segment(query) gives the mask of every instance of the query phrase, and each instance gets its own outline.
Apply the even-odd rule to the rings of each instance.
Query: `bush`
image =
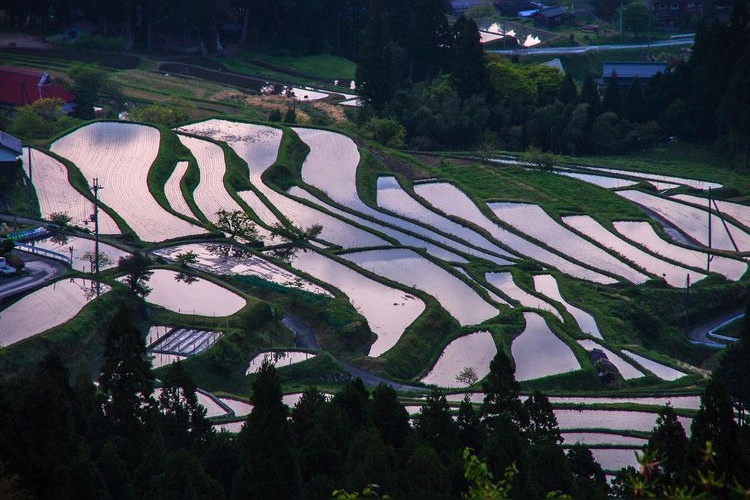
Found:
[[[403,147],[406,130],[398,121],[389,117],[387,118],[373,118],[366,123],[365,128],[365,134],[374,139],[385,146],[392,147]]]

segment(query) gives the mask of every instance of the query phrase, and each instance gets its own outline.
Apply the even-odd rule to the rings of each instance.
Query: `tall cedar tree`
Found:
[[[379,384],[372,393],[372,398],[370,402],[370,420],[379,432],[381,437],[385,444],[390,445],[397,449],[401,447],[409,432],[409,416],[403,405],[399,402],[397,393],[394,389],[384,384]]]
[[[450,27],[448,23],[442,0],[413,0],[411,23],[407,32],[406,47],[408,53],[409,67],[408,76],[411,81],[416,82],[432,79],[451,68],[452,39]]]
[[[738,63],[732,78],[729,84],[728,89],[721,102],[719,110],[719,118],[722,124],[728,128],[732,136],[735,152],[735,158],[742,160],[742,165],[747,166],[750,155],[750,107],[747,102],[748,92],[750,88],[750,44],[747,44],[744,54]]]
[[[396,89],[397,81],[393,45],[390,37],[383,7],[382,0],[372,0],[370,5],[369,20],[365,31],[356,69],[356,78],[360,99],[365,106],[377,110],[382,109],[391,99]]]
[[[573,477],[577,490],[577,498],[600,499],[607,498],[609,489],[606,476],[600,464],[596,462],[590,449],[580,443],[576,443],[569,450],[567,455]]]
[[[750,407],[750,371],[746,369],[746,363],[750,356],[750,302],[747,303],[745,317],[740,335],[740,340],[726,350],[720,361],[718,368],[714,371],[714,376],[720,378],[726,387],[733,404],[739,412],[740,421],[743,422]]]
[[[734,410],[725,388],[719,379],[712,377],[707,384],[702,395],[700,407],[693,420],[691,427],[691,444],[694,461],[694,465],[700,466],[700,461],[707,442],[711,442],[713,454],[714,468],[728,477],[740,479],[746,477],[748,471],[738,438],[738,430],[734,415]]]
[[[682,483],[685,478],[689,445],[684,429],[678,419],[675,411],[669,404],[660,410],[654,429],[645,448],[652,453],[659,463],[660,482],[667,486],[675,486]]]
[[[646,102],[642,86],[639,78],[635,77],[631,85],[626,92],[623,100],[624,104],[623,109],[623,117],[628,120],[639,123],[645,121],[648,113],[646,106]]]
[[[619,118],[623,118],[623,103],[622,94],[620,88],[619,79],[617,74],[613,72],[607,85],[602,103],[603,112],[614,112]]]
[[[454,88],[462,99],[467,99],[474,95],[482,95],[486,97],[489,93],[491,87],[490,76],[476,23],[472,20],[468,20],[462,14],[453,26],[454,42],[454,56],[451,76]]]
[[[510,358],[500,348],[490,364],[490,372],[481,384],[485,395],[482,410],[484,418],[491,430],[494,420],[501,416],[505,416],[519,425],[524,424],[526,420],[523,406],[519,398],[520,390],[520,385],[515,379],[515,369]]]
[[[132,313],[126,305],[121,304],[108,329],[103,352],[104,361],[100,370],[99,387],[105,397],[104,409],[109,424],[118,436],[130,438],[140,435],[144,424],[148,422],[150,413],[154,406],[152,395],[154,388],[154,379],[143,336],[131,321]]]
[[[571,75],[566,72],[562,82],[559,90],[558,99],[564,104],[576,104],[578,101],[578,89]]]
[[[602,104],[594,75],[588,74],[584,80],[581,91],[580,98],[580,102],[588,104],[591,106],[591,112],[594,117],[601,112]]]
[[[241,450],[241,466],[235,478],[233,493],[233,499],[264,499],[273,498],[280,499],[293,498],[299,495],[301,479],[296,455],[292,443],[290,426],[287,418],[289,409],[282,401],[281,383],[277,371],[271,363],[264,361],[258,370],[252,385],[251,401],[253,408],[240,434]]]

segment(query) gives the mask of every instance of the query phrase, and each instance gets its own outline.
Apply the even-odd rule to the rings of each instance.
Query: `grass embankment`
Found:
[[[236,57],[222,58],[222,62],[233,71],[240,73],[267,76],[274,78],[280,75],[285,77],[296,76],[302,79],[315,79],[332,82],[337,79],[353,79],[356,71],[356,64],[348,59],[328,54],[324,54],[305,56],[277,56],[255,51],[247,51]]]

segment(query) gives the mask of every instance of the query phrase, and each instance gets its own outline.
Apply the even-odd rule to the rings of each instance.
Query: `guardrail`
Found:
[[[70,256],[46,249],[34,246],[19,243],[15,243],[14,249],[28,253],[39,255],[61,261],[67,264],[72,266],[72,260]]]

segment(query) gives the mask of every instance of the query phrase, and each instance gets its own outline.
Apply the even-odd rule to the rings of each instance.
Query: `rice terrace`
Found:
[[[132,56],[105,70],[134,106],[119,115],[75,121],[53,133],[22,142],[16,186],[4,182],[0,238],[15,245],[13,255],[26,263],[19,276],[0,276],[0,373],[8,379],[28,374],[53,349],[73,374],[96,374],[106,362],[104,334],[122,301],[130,305],[157,379],[164,379],[175,361],[193,380],[210,425],[216,432],[240,433],[253,409],[251,386],[261,366],[275,365],[281,381],[284,404],[293,409],[312,386],[328,399],[359,377],[367,386],[390,385],[414,422],[438,386],[455,417],[462,403],[481,407],[484,382],[499,351],[510,357],[523,402],[541,391],[550,398],[565,449],[586,444],[611,481],[623,467],[635,467],[665,404],[689,435],[706,383],[726,348],[737,343],[747,300],[750,245],[750,184],[745,170],[733,167],[715,148],[670,140],[635,153],[612,155],[547,154],[534,147],[516,153],[495,142],[471,148],[438,147],[437,143],[383,140],[357,113],[367,113],[349,65],[335,84],[329,67],[313,83],[309,66],[284,73],[281,58]],[[62,50],[0,50],[0,65],[52,68],[61,75],[72,63]],[[188,110],[172,121],[137,112],[139,105]],[[263,91],[263,78],[288,84],[282,92]],[[277,107],[297,114],[295,119],[276,119]]]

